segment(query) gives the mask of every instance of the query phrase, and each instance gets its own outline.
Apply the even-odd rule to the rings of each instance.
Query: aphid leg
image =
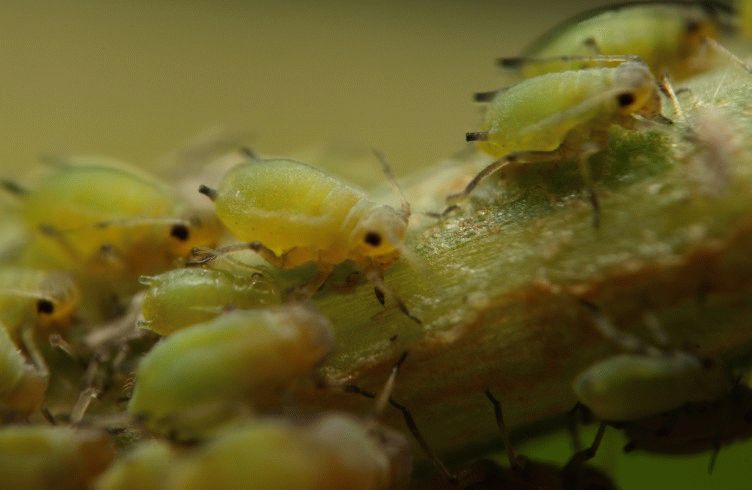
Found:
[[[745,62],[740,58],[717,41],[709,37],[704,37],[702,40],[704,44],[719,53],[723,55],[740,66],[748,72],[752,73],[752,66]]]
[[[229,245],[216,249],[205,248],[201,247],[194,247],[191,251],[192,258],[185,262],[187,266],[203,265],[211,262],[223,255],[242,251],[251,250],[255,252],[272,265],[280,268],[284,268],[285,255],[278,256],[270,249],[259,242],[244,242]]]
[[[423,436],[414,419],[409,409],[392,398],[388,401],[393,407],[397,409],[402,413],[403,419],[410,432],[425,454],[442,476],[451,484],[455,484],[457,479],[447,468],[432,449]]]
[[[482,103],[489,102],[495,98],[498,94],[507,90],[505,87],[501,89],[493,90],[494,91],[477,92],[473,94],[473,101]]]
[[[574,452],[576,453],[582,450],[582,445],[578,416],[580,412],[584,407],[580,402],[577,402],[573,408],[568,413],[568,428],[570,435]]]
[[[418,324],[422,324],[421,320],[412,314],[402,299],[396,293],[386,286],[383,277],[383,272],[378,268],[375,267],[365,271],[364,270],[366,279],[375,287],[374,291],[378,301],[383,305],[385,302],[385,296],[388,296],[394,300],[402,313]]]
[[[593,442],[590,447],[580,451],[577,451],[567,463],[562,470],[562,478],[569,483],[565,488],[582,488],[583,472],[583,468],[584,464],[595,456],[605,434],[606,423],[600,422],[599,426]]]
[[[682,121],[686,121],[686,118],[680,104],[675,91],[669,75],[667,71],[664,71],[659,84],[660,89],[669,99],[676,115]]]
[[[510,465],[514,470],[519,471],[523,469],[525,465],[525,459],[517,454],[511,443],[509,432],[504,422],[501,402],[495,398],[489,388],[484,391],[485,395],[493,405],[496,421],[500,431]]]
[[[714,443],[710,458],[708,464],[708,469],[707,467],[708,474],[712,474],[714,470],[715,464],[716,464],[718,455],[721,448],[720,443]]]
[[[576,64],[577,63],[590,63],[606,65],[617,63],[632,61],[642,61],[638,56],[630,55],[601,55],[595,54],[593,55],[567,55],[537,58],[523,57],[507,57],[497,59],[497,65],[503,68],[518,68],[527,64],[539,64],[555,62],[560,62]]]
[[[600,228],[600,218],[601,212],[600,203],[598,199],[592,179],[589,162],[590,157],[598,152],[598,148],[593,145],[588,145],[578,156],[578,165],[589,199],[593,212],[592,222],[595,229]]]
[[[411,215],[411,208],[409,203],[404,194],[402,189],[393,173],[391,166],[386,157],[380,150],[373,150],[374,154],[379,161],[382,167],[382,170],[394,192],[400,197],[401,203],[401,213],[406,223]]]
[[[11,180],[4,179],[0,179],[0,187],[6,191],[16,196],[22,196],[28,194],[28,190],[16,182]]]
[[[21,340],[39,375],[43,377],[49,377],[49,368],[34,339],[34,331],[33,326],[27,324],[22,328],[21,335]]]
[[[408,355],[408,351],[405,351],[393,366],[390,375],[387,380],[387,381],[376,398],[374,410],[374,416],[378,417],[382,414],[384,409],[391,398],[395,386],[396,378],[400,368],[405,361]]]
[[[93,400],[99,397],[100,391],[95,385],[100,374],[101,364],[101,360],[99,355],[95,354],[92,358],[87,367],[84,376],[84,387],[80,393],[78,398],[71,411],[70,420],[72,424],[77,424],[81,422],[88,408]]]
[[[331,275],[334,268],[332,265],[319,263],[314,277],[307,283],[293,290],[293,296],[299,300],[308,300],[319,290]]]
[[[555,150],[553,151],[523,152],[512,153],[493,162],[478,173],[466,186],[461,192],[449,195],[445,200],[450,204],[454,204],[459,201],[463,200],[477,187],[479,183],[492,174],[509,165],[542,162],[555,160],[560,156],[559,151]],[[441,214],[443,215],[450,211],[448,207]]]

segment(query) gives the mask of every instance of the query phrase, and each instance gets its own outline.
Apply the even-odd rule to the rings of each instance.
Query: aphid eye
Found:
[[[52,314],[55,308],[53,303],[51,301],[44,299],[39,299],[36,304],[37,312],[41,314]]]
[[[189,237],[190,233],[188,227],[182,224],[177,224],[171,227],[170,234],[171,236],[181,241],[186,241]]]
[[[688,34],[692,34],[698,32],[700,29],[701,25],[699,21],[695,19],[690,19],[686,21],[685,27],[686,31]]]
[[[374,247],[378,247],[381,243],[382,239],[381,235],[375,232],[367,232],[364,238],[365,243],[366,243]]]
[[[635,99],[634,95],[629,92],[625,92],[620,94],[617,97],[617,101],[620,107],[626,107],[634,103]]]

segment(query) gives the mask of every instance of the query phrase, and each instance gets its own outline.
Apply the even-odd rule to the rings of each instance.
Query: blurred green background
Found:
[[[44,154],[105,154],[150,167],[174,149],[189,144],[196,135],[216,127],[249,132],[253,146],[262,153],[285,154],[323,145],[382,149],[400,173],[424,166],[464,148],[463,133],[475,127],[481,111],[469,101],[473,91],[492,89],[504,83],[493,63],[495,56],[512,55],[551,25],[579,11],[604,2],[528,0],[524,1],[420,1],[404,2],[345,2],[63,1],[4,1],[0,7],[0,58],[4,72],[0,80],[0,131],[3,138],[1,166],[3,176],[21,176]],[[607,449],[602,458],[614,461],[622,488],[749,488],[751,443],[721,450],[715,474],[707,476],[708,455],[682,459],[629,455],[612,458]],[[570,452],[565,435],[558,435],[521,446],[522,453],[564,461]],[[616,455],[619,442],[609,448]]]

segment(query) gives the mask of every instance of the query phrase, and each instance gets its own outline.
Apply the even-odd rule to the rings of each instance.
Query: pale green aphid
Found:
[[[617,64],[626,54],[640,57],[658,77],[667,71],[673,78],[680,79],[709,68],[713,62],[707,47],[724,50],[714,39],[722,29],[728,26],[731,8],[715,2],[697,2],[655,1],[609,5],[585,12],[554,27],[531,45],[517,58],[503,58],[498,61],[502,66],[518,68],[523,77],[528,78],[551,72],[602,65],[610,60]]]
[[[43,328],[54,326],[67,326],[80,301],[80,293],[76,284],[69,274],[59,271],[49,271],[24,267],[0,266],[0,319],[14,340],[18,341],[21,328],[26,325],[31,326],[37,325]]]
[[[270,279],[260,274],[237,275],[223,270],[196,268],[185,268],[174,270],[155,276],[141,278],[140,282],[148,286],[141,305],[143,320],[138,324],[161,335],[167,335],[191,325],[207,321],[231,309],[245,309],[280,303],[280,294]]]
[[[170,433],[178,438],[191,437],[210,429],[230,416],[278,404],[282,395],[296,382],[311,377],[316,366],[333,348],[333,335],[328,320],[316,311],[302,306],[290,305],[284,307],[232,311],[207,322],[188,327],[165,338],[141,359],[137,370],[134,391],[128,407],[129,413],[142,419],[151,430]]]
[[[1,321],[0,323],[0,412],[10,412],[10,415],[16,415],[25,416],[38,410],[44,398],[48,382],[47,373],[40,371],[28,363],[11,339]]]
[[[405,253],[404,241],[410,214],[410,207],[404,199],[400,210],[371,201],[365,193],[310,165],[287,159],[260,159],[250,154],[250,161],[235,167],[224,176],[217,189],[201,186],[198,190],[214,201],[217,216],[233,235],[247,243],[230,245],[218,250],[195,250],[195,264],[207,263],[223,253],[252,249],[274,266],[287,269],[313,261],[317,266],[317,276],[301,290],[308,295],[315,293],[329,276],[336,265],[348,260],[354,262],[374,286],[381,302],[385,292],[390,292],[383,281],[383,271]],[[392,295],[402,311],[415,320],[398,296]],[[391,178],[391,173],[385,160],[379,155],[386,174]]]
[[[555,161],[577,156],[585,184],[589,188],[597,225],[598,206],[589,176],[588,158],[607,146],[609,128],[614,124],[629,128],[635,126],[639,119],[660,118],[661,103],[656,82],[648,67],[642,62],[630,61],[613,68],[597,68],[551,73],[526,80],[497,93],[489,103],[481,131],[466,134],[467,141],[478,141],[479,148],[497,159],[472,179],[462,192],[448,197],[450,201],[466,197],[483,179],[507,165]]]
[[[18,490],[59,489],[88,489],[96,477],[106,469],[116,455],[108,434],[99,431],[59,426],[37,426],[6,426],[0,430],[0,488]]]
[[[179,457],[178,453],[165,442],[151,440],[137,445],[131,449],[108,468],[97,480],[94,486],[94,490],[112,490],[161,489],[166,488],[167,481],[172,467]]]
[[[377,434],[366,424],[346,414],[327,414],[311,424],[300,426],[277,420],[256,420],[228,432],[178,465],[166,488],[177,490],[212,490],[217,488],[272,489],[299,489],[324,490],[333,489],[372,490],[407,487],[412,463],[409,447],[402,435],[383,429]]]
[[[619,332],[601,312],[593,309],[595,325],[603,335],[620,344],[622,348],[635,352],[618,354],[594,364],[578,375],[573,382],[573,388],[579,401],[589,408],[599,420],[611,422],[632,421],[678,408],[690,402],[699,402],[718,399],[728,393],[731,386],[726,372],[718,367],[709,366],[693,355],[679,351],[660,349],[645,344],[635,337]]]
[[[215,244],[220,232],[215,220],[198,218],[168,185],[141,171],[122,165],[65,162],[58,164],[27,188],[6,182],[4,186],[17,194],[20,213],[32,238],[21,260],[27,264],[67,269],[86,277],[107,281],[109,285],[132,284],[139,275],[158,272],[169,268],[176,258],[187,256],[193,246]]]

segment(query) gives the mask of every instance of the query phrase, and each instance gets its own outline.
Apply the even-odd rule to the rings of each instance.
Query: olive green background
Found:
[[[247,132],[254,147],[263,154],[287,154],[322,145],[383,149],[399,173],[428,165],[465,147],[463,133],[476,127],[481,111],[469,101],[473,91],[493,89],[505,82],[492,62],[496,56],[512,55],[554,23],[598,2],[550,1],[421,1],[403,2],[347,2],[59,1],[4,1],[0,7],[0,135],[0,167],[4,176],[23,176],[42,154],[104,154],[145,166],[156,166],[171,150],[189,144],[194,136],[216,127]],[[618,454],[619,441],[612,442],[600,457],[616,466],[617,478],[623,488],[746,488],[750,486],[752,443],[721,450],[714,476],[706,475],[708,455],[682,459]],[[522,453],[563,461],[569,453],[566,436],[559,435],[521,446]],[[349,172],[348,176],[365,183],[374,182],[374,168]]]

